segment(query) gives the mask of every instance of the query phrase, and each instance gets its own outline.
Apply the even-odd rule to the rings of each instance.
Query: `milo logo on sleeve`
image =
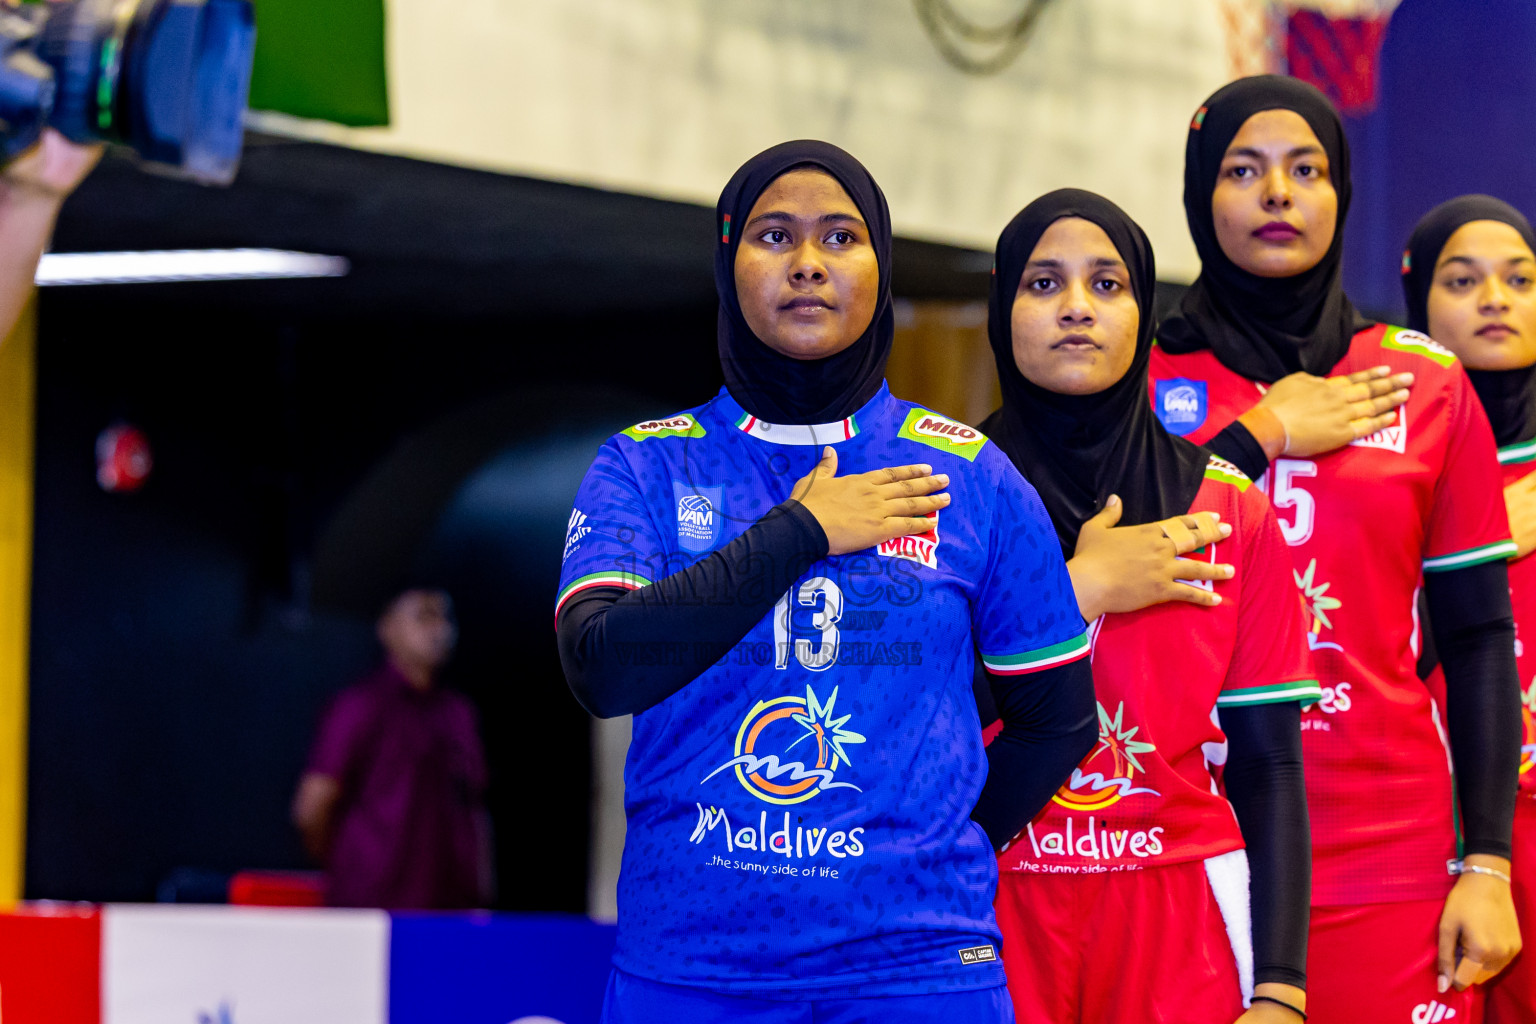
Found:
[[[642,441],[649,437],[661,437],[672,436],[697,438],[705,435],[706,431],[691,414],[682,414],[668,418],[648,421],[640,423],[625,429],[621,433],[636,441]]]
[[[973,461],[987,441],[986,436],[977,429],[925,409],[915,408],[910,410],[897,435]]]

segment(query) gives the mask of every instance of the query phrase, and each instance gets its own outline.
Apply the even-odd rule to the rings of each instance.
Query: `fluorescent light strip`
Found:
[[[344,257],[268,249],[211,249],[207,250],[144,251],[73,253],[50,253],[43,255],[35,279],[37,286],[63,286],[196,281],[218,281],[336,277],[345,276],[351,267]]]

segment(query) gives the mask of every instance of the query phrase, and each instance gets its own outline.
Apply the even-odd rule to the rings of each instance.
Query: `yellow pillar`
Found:
[[[15,328],[0,346],[0,910],[20,899],[23,886],[27,749],[28,652],[33,515],[36,361],[36,293]]]

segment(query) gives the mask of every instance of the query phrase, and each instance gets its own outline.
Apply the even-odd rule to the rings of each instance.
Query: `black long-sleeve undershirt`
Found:
[[[1087,658],[1025,676],[997,676],[987,672],[990,696],[1004,727],[987,747],[988,781],[970,817],[984,829],[996,850],[1014,838],[1040,811],[1098,739],[1097,709],[1090,662]]]
[[[690,566],[638,590],[606,587],[584,590],[564,606],[556,623],[560,659],[569,685],[581,705],[597,718],[608,718],[641,712],[661,703],[723,657],[763,618],[806,569],[829,552],[827,536],[813,515],[792,498],[775,507],[730,543]]]
[[[828,540],[816,519],[795,500],[781,504],[723,548],[691,566],[636,591],[606,586],[583,591],[563,607],[556,625],[561,662],[571,689],[583,707],[599,718],[638,713],[660,704],[716,663],[762,619],[810,564],[828,554]],[[1091,674],[1087,659],[1024,676],[991,678],[1005,728],[987,749],[988,778],[972,815],[996,847],[1013,837],[1035,815],[1092,745],[1098,733]]]
[[[1311,878],[1310,827],[1305,790],[1299,704],[1287,702],[1220,709],[1220,725],[1228,740],[1228,759],[1222,780],[1242,831],[1249,864],[1255,984],[1280,983],[1305,988]]]
[[[1496,561],[1448,571],[1425,574],[1424,593],[1434,648],[1445,677],[1447,730],[1456,776],[1456,789],[1461,815],[1464,853],[1510,857],[1521,743],[1520,693],[1514,650],[1514,627],[1509,593],[1507,562]]]
[[[1260,444],[1240,421],[1236,420],[1204,443],[1204,447],[1239,468],[1252,480],[1259,480],[1270,466],[1270,461]]]

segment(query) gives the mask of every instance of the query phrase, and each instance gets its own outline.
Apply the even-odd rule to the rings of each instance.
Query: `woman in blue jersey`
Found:
[[[998,914],[1016,1018],[1065,1024],[1113,1024],[1131,1017],[1183,1024],[1284,1024],[1303,1015],[1310,854],[1301,757],[1300,704],[1319,698],[1285,548],[1270,501],[1236,468],[1163,428],[1145,398],[1153,335],[1154,254],[1142,229],[1114,204],[1093,193],[1063,188],[1031,203],[1002,232],[996,253],[989,326],[1004,402],[982,426],[1040,492],[1065,555],[1077,554],[1084,526],[1112,502],[1125,523],[1149,523],[1195,511],[1218,514],[1232,532],[1194,557],[1236,567],[1210,586],[1222,603],[1208,609],[1169,604],[1123,613],[1086,588],[1077,595],[1091,629],[1101,739],[1041,814],[999,856]],[[1158,935],[1157,942],[1126,942],[1124,936]]]
[[[1035,493],[979,431],[891,396],[882,375],[893,334],[889,217],[882,193],[858,161],[824,142],[777,145],[746,163],[725,188],[717,208],[718,349],[727,387],[700,407],[630,427],[603,445],[577,496],[555,615],[563,664],[576,696],[597,715],[635,714],[625,779],[628,829],[619,886],[619,935],[605,1009],[606,1021],[1011,1021],[992,910],[996,846],[1014,834],[1046,801],[1096,735],[1084,629],[1049,521]],[[975,648],[992,674],[1005,729],[984,749],[970,683]]]

